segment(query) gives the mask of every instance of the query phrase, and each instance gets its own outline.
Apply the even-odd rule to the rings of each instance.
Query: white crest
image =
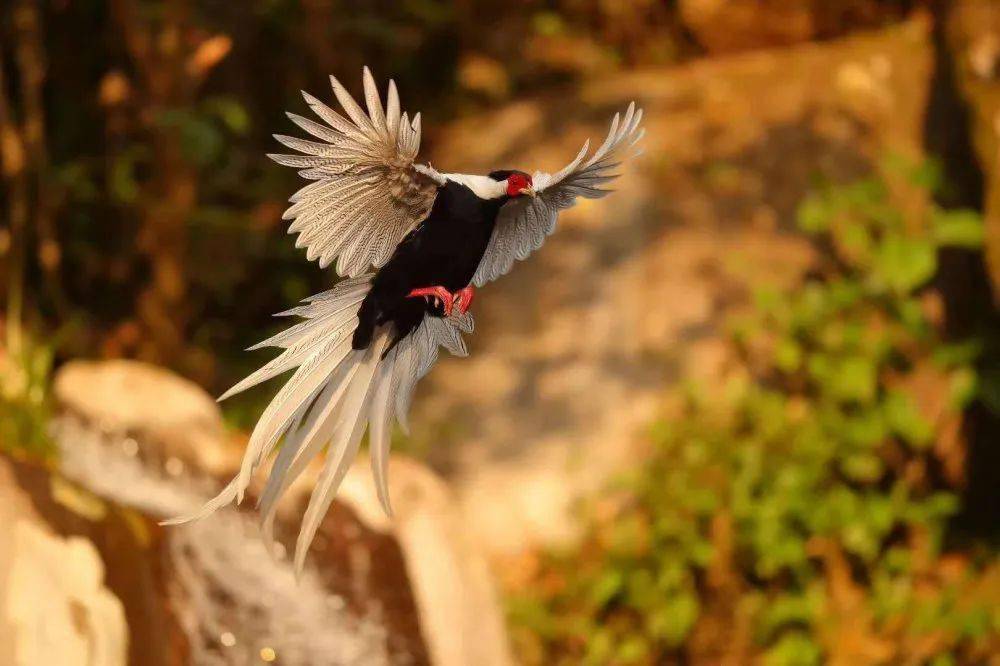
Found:
[[[466,186],[477,196],[484,199],[495,199],[506,195],[506,181],[497,181],[487,176],[464,174],[441,174],[447,179]]]

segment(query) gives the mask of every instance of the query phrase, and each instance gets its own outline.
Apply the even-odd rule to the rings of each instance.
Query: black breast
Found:
[[[415,328],[425,315],[441,316],[441,309],[426,303],[422,299],[406,298],[411,289],[441,285],[453,293],[469,285],[488,244],[500,208],[506,199],[485,200],[478,197],[466,186],[450,181],[440,189],[428,217],[402,240],[390,260],[376,273],[372,288],[359,309],[359,324],[354,336],[353,346],[357,349],[367,348],[377,325],[393,322],[399,340]]]

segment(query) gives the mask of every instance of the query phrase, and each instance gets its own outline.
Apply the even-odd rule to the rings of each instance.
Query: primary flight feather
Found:
[[[252,433],[238,474],[223,491],[196,514],[168,522],[176,523],[201,517],[243,496],[255,470],[278,448],[259,505],[266,535],[272,532],[277,501],[313,458],[326,449],[325,463],[308,504],[297,541],[294,564],[301,569],[310,544],[365,434],[369,432],[371,463],[377,494],[386,512],[391,514],[387,474],[388,449],[393,416],[406,429],[408,408],[415,385],[432,367],[442,347],[458,357],[468,354],[461,334],[474,330],[470,307],[476,287],[498,278],[539,247],[554,230],[559,212],[572,206],[578,197],[601,198],[610,192],[602,187],[618,176],[614,171],[628,156],[637,154],[642,112],[631,103],[623,116],[615,114],[607,137],[592,154],[587,141],[576,157],[556,174],[499,169],[487,175],[449,174],[416,162],[421,133],[420,114],[402,112],[396,85],[390,80],[385,107],[368,67],[363,72],[365,111],[333,76],[332,89],[346,117],[305,92],[303,97],[322,123],[289,112],[289,118],[315,141],[275,134],[277,141],[300,154],[270,154],[277,163],[296,168],[310,183],[292,195],[283,219],[292,220],[288,232],[298,234],[296,244],[324,268],[334,263],[343,279],[329,291],[313,296],[281,315],[302,317],[302,321],[251,348],[274,347],[283,350],[277,357],[224,393],[221,400],[293,369],[294,373],[265,409]]]

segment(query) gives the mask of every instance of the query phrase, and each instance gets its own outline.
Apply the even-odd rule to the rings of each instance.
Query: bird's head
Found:
[[[508,197],[515,198],[525,195],[536,196],[536,192],[533,186],[532,179],[530,175],[524,172],[515,170],[499,170],[490,173],[489,176],[493,180],[506,183],[506,194]]]

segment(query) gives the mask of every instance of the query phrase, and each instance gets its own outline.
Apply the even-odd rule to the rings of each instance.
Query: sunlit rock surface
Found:
[[[120,505],[142,511],[134,517],[157,538],[140,557],[162,563],[160,584],[167,590],[164,604],[184,641],[186,659],[198,664],[246,664],[272,652],[282,664],[416,664],[504,666],[511,663],[502,616],[486,563],[470,541],[455,502],[443,481],[418,462],[394,458],[390,462],[395,519],[386,519],[376,496],[366,461],[360,461],[348,475],[341,494],[322,523],[301,580],[296,580],[288,557],[317,469],[310,470],[293,486],[279,510],[278,542],[271,552],[262,540],[255,513],[228,507],[199,522],[162,529],[154,521],[194,511],[219,488],[212,464],[199,467],[197,457],[186,458],[179,466],[171,440],[162,436],[178,423],[221,423],[217,405],[201,390],[164,371],[139,364],[91,363],[81,366],[72,363],[56,377],[60,413],[51,428],[59,446],[62,473],[104,499],[84,493],[106,512]],[[230,445],[220,428],[198,444],[222,452],[207,459],[224,460]],[[137,395],[166,406],[162,411],[124,394],[138,384]],[[82,397],[76,391],[102,384],[104,390]],[[125,603],[129,616],[137,609]]]
[[[117,666],[126,664],[128,652],[128,631],[123,603],[106,585],[104,564],[92,542],[81,536],[62,536],[46,523],[31,504],[30,497],[16,484],[14,467],[0,459],[0,521],[5,527],[0,533],[0,642],[3,646],[4,663],[14,666],[30,666],[38,664],[91,664],[95,666]]]
[[[121,435],[126,439],[144,442],[141,451],[126,442],[126,448],[159,465],[179,471],[187,465],[204,472],[220,474],[232,468],[238,460],[239,451],[227,445],[222,417],[216,402],[197,385],[168,371],[146,363],[128,360],[107,361],[72,361],[61,368],[55,379],[53,387],[54,397],[62,412],[75,418],[91,429]]]
[[[57,664],[74,665],[148,664],[152,666],[182,663],[188,653],[182,631],[169,607],[167,588],[159,559],[162,543],[155,526],[137,513],[112,504],[42,468],[0,457],[0,514],[4,527],[0,535],[0,637],[4,641],[3,664]]]

